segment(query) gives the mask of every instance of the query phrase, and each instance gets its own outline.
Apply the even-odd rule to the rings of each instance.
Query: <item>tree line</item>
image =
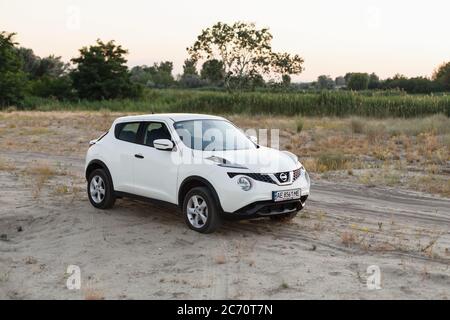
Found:
[[[142,96],[144,88],[214,88],[230,91],[234,90],[277,89],[289,90],[306,89],[324,90],[339,89],[361,90],[372,89],[400,89],[410,93],[428,93],[442,91],[450,91],[450,62],[442,64],[434,73],[432,79],[421,77],[409,78],[399,75],[383,80],[373,73],[350,73],[334,79],[326,75],[320,75],[316,82],[299,84],[291,83],[291,76],[299,74],[303,71],[304,60],[299,55],[282,52],[274,52],[271,45],[272,35],[267,28],[258,29],[254,24],[241,22],[230,24],[218,22],[200,33],[191,47],[187,48],[188,57],[184,62],[182,75],[173,76],[173,62],[163,61],[149,66],[145,65],[128,68],[126,57],[128,51],[113,41],[105,42],[99,39],[95,44],[81,48],[78,56],[73,58],[67,63],[57,56],[39,57],[31,49],[21,47],[14,41],[15,33],[0,32],[0,105],[20,105],[26,96],[50,97],[62,100],[72,100],[81,99],[92,100],[138,98]]]
[[[358,91],[361,90],[390,90],[395,89],[404,91],[413,94],[427,94],[435,92],[441,92],[450,91],[450,62],[443,62],[433,73],[432,78],[422,77],[413,77],[409,78],[401,74],[397,74],[393,77],[382,80],[374,73],[347,73],[343,76],[337,77],[333,80],[330,76],[324,75],[319,76],[316,82],[305,84],[302,88],[331,89],[345,89]]]

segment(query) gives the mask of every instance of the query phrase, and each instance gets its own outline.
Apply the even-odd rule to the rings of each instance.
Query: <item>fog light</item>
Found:
[[[246,177],[239,177],[237,181],[237,183],[241,188],[242,190],[247,191],[251,189],[252,188],[252,184],[250,179]]]

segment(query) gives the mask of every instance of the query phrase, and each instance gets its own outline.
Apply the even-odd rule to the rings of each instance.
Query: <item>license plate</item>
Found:
[[[301,189],[290,189],[292,190],[274,191],[272,193],[272,197],[275,202],[288,200],[299,199],[300,199],[301,195]]]

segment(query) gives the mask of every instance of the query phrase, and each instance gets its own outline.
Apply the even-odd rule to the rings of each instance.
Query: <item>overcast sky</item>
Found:
[[[388,1],[348,0],[335,1],[265,0],[228,0],[224,1],[204,0],[166,0],[162,1],[140,0],[117,1],[111,0],[0,0],[0,30],[18,33],[16,40],[23,46],[31,48],[40,56],[55,54],[67,60],[77,55],[80,47],[94,43],[98,37],[105,41],[113,39],[129,50],[128,65],[149,64],[163,60],[174,61],[175,73],[180,73],[187,54],[185,49],[192,44],[201,30],[219,21],[231,23],[238,20],[254,22],[260,27],[269,27],[273,35],[273,50],[299,54],[304,58],[306,70],[293,80],[307,81],[315,80],[318,75],[325,74],[335,77],[350,72],[376,72],[382,79],[399,73],[409,76],[430,76],[435,68],[444,61],[450,61],[450,0],[411,1],[395,0]]]

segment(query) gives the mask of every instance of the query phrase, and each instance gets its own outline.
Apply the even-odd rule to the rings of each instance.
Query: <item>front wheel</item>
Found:
[[[221,225],[221,219],[219,209],[217,204],[210,190],[205,187],[197,187],[190,190],[186,195],[183,204],[183,212],[185,219],[185,221],[189,228],[201,233],[212,233]]]
[[[97,208],[102,209],[106,209],[110,208],[114,205],[115,201],[114,191],[110,180],[103,169],[95,169],[90,175],[88,179],[87,187],[87,191],[89,199],[92,205]]]

